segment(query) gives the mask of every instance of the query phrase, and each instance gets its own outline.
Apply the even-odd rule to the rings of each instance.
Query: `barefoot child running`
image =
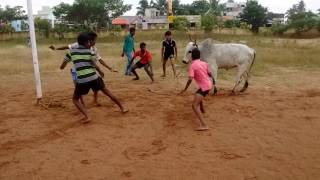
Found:
[[[152,54],[146,49],[146,45],[143,41],[140,45],[140,50],[136,52],[135,52],[134,56],[131,61],[131,63],[133,63],[135,58],[140,57],[140,60],[132,67],[131,72],[137,77],[132,80],[139,80],[139,77],[136,71],[136,69],[141,68],[143,67],[146,72],[152,81],[153,83],[154,81],[153,74],[153,70],[151,62],[152,60]]]
[[[173,71],[174,77],[176,77],[176,71],[174,62],[177,58],[177,49],[176,42],[172,39],[172,35],[171,31],[167,31],[165,34],[165,40],[162,42],[161,57],[163,68],[163,75],[160,77],[166,77],[166,64],[168,60],[170,61]]]
[[[73,97],[73,102],[78,109],[84,116],[81,123],[87,123],[91,121],[88,115],[87,111],[84,106],[80,101],[81,97],[87,94],[91,89],[96,92],[101,91],[113,101],[117,104],[123,113],[128,112],[122,105],[116,97],[106,88],[102,79],[99,75],[98,77],[97,70],[103,78],[103,74],[100,69],[96,64],[94,58],[95,60],[95,55],[90,48],[91,48],[91,42],[89,37],[87,33],[83,33],[78,36],[78,44],[79,44],[78,48],[70,49],[70,52],[66,56],[63,62],[60,67],[60,69],[64,69],[69,62],[73,62],[76,71],[77,77],[76,84]]]
[[[191,53],[192,59],[192,63],[189,69],[189,79],[187,83],[185,88],[180,94],[184,93],[187,90],[191,83],[193,79],[195,80],[199,88],[199,89],[196,93],[192,106],[193,110],[195,113],[199,121],[199,127],[194,130],[199,131],[204,131],[209,129],[207,125],[205,123],[202,116],[202,113],[204,113],[203,98],[207,95],[208,95],[213,86],[213,81],[212,77],[211,72],[209,69],[209,65],[207,63],[200,60],[200,52],[198,48],[194,48]]]

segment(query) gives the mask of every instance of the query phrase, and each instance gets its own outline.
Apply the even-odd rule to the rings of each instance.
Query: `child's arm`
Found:
[[[177,61],[178,55],[177,45],[175,45],[175,49],[173,50],[175,50],[174,54],[175,52],[175,58]]]
[[[161,55],[161,61],[165,60],[164,59],[164,44],[162,42]]]
[[[69,63],[64,60],[60,66],[60,69],[63,70],[66,66],[66,65]]]
[[[113,70],[113,68],[108,65],[107,65],[105,61],[102,60],[104,59],[99,59],[100,64],[105,67],[112,72],[119,72],[115,70]]]
[[[62,71],[71,60],[71,56],[70,53],[67,53],[61,65],[60,64],[60,68]]]
[[[188,81],[187,82],[184,90],[183,90],[178,94],[182,94],[188,89],[192,82],[193,78],[189,77]]]
[[[51,45],[49,48],[53,50],[65,50],[69,49],[69,46],[64,46],[56,48],[55,46]]]
[[[103,79],[104,75],[104,74],[100,68],[96,63],[94,60],[93,62],[92,62],[94,67],[95,67],[97,71]]]

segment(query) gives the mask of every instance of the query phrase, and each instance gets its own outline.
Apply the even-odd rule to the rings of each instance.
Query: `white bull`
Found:
[[[237,86],[245,79],[245,85],[239,92],[243,92],[247,89],[249,85],[248,81],[249,75],[250,70],[255,60],[255,54],[256,56],[255,50],[245,45],[241,44],[234,44],[230,43],[226,44],[220,44],[216,43],[211,39],[207,39],[199,44],[192,42],[188,43],[185,53],[183,61],[185,63],[191,63],[191,51],[195,48],[199,48],[201,55],[201,59],[209,64],[213,73],[214,81],[217,81],[217,73],[218,69],[229,69],[237,67],[238,71],[234,88],[233,88],[232,92],[234,92]],[[214,93],[216,94],[217,90],[215,86]]]

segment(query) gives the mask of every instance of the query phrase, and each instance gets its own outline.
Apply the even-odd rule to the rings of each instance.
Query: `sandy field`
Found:
[[[262,76],[251,76],[251,85],[246,93],[229,96],[233,83],[232,79],[219,80],[219,92],[217,96],[207,97],[204,102],[206,109],[205,119],[211,129],[206,132],[195,132],[195,116],[192,111],[191,104],[196,87],[193,83],[185,95],[176,95],[184,86],[187,80],[185,68],[179,68],[180,76],[177,80],[170,76],[165,79],[160,78],[161,69],[156,67],[156,83],[151,84],[145,73],[140,70],[141,80],[135,83],[120,73],[106,72],[105,82],[114,94],[129,108],[130,112],[124,115],[119,110],[109,99],[100,94],[101,107],[93,106],[92,92],[84,98],[93,121],[86,125],[79,123],[80,115],[72,103],[73,86],[68,69],[62,72],[58,69],[42,72],[44,97],[40,106],[36,106],[32,69],[22,73],[10,72],[10,75],[0,77],[1,82],[0,93],[0,179],[6,180],[71,179],[113,180],[120,179],[147,180],[276,180],[316,180],[320,179],[320,75],[319,70],[307,71],[290,68],[275,68],[273,72]],[[61,60],[58,59],[51,63],[58,67]],[[32,62],[29,56],[24,62]],[[49,51],[44,51],[41,56],[47,53],[51,56]],[[121,61],[118,69],[123,66]]]

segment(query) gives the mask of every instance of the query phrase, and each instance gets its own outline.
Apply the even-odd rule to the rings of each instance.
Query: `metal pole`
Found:
[[[36,39],[34,23],[32,7],[32,2],[31,0],[27,0],[28,15],[29,23],[30,41],[31,41],[32,53],[33,62],[34,72],[36,87],[36,93],[38,101],[42,98],[41,80],[40,77],[39,67],[37,50]]]

